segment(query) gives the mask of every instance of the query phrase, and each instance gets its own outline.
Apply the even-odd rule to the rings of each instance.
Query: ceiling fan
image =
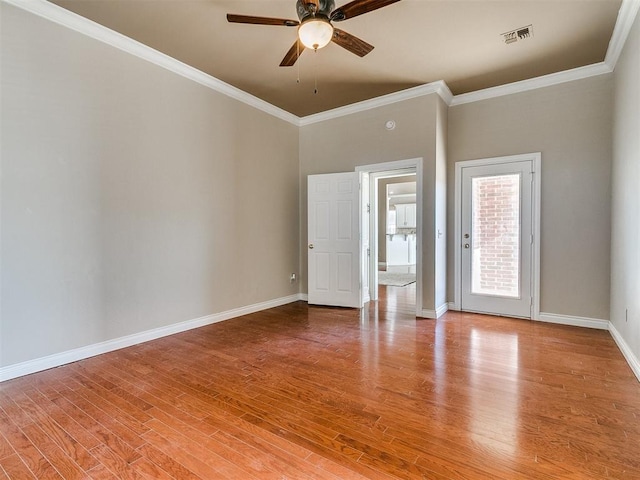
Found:
[[[293,66],[306,47],[315,50],[325,47],[331,41],[351,52],[361,57],[367,55],[374,47],[366,42],[342,30],[333,27],[332,22],[338,22],[358,16],[400,1],[401,0],[354,0],[341,7],[335,8],[335,0],[297,0],[296,7],[299,20],[227,14],[227,20],[232,23],[238,23],[279,26],[298,27],[298,37],[281,62],[279,66]]]

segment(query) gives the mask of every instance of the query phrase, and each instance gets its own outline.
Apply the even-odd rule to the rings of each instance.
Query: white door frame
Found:
[[[371,278],[369,257],[371,253],[371,241],[370,204],[369,200],[371,196],[370,190],[371,180],[368,172],[358,172],[360,184],[359,220],[360,252],[361,260],[360,264],[361,300],[362,305],[372,300],[371,295],[370,278]],[[376,294],[374,299],[378,299]]]
[[[423,281],[422,262],[423,254],[422,250],[423,236],[422,220],[423,216],[423,158],[418,158],[359,166],[354,169],[358,172],[366,172],[370,174],[371,187],[368,201],[370,205],[370,242],[371,254],[369,258],[369,284],[371,300],[377,300],[378,276],[378,244],[377,240],[378,224],[377,192],[377,178],[381,176],[388,176],[392,173],[416,173],[416,232],[418,241],[416,247],[416,317],[423,317],[422,304],[422,287]]]
[[[532,165],[533,196],[532,200],[533,240],[531,271],[531,278],[533,306],[531,320],[538,320],[540,313],[540,216],[541,194],[541,152],[531,153],[507,156],[455,162],[455,196],[454,251],[455,255],[454,262],[454,304],[450,309],[461,310],[462,284],[462,263],[461,259],[462,237],[462,168],[467,167],[484,166],[523,161],[530,161]]]
[[[388,178],[396,178],[404,176],[416,176],[416,168],[411,168],[387,171],[387,170],[369,174],[370,182],[370,196],[367,202],[372,206],[369,217],[370,227],[370,245],[371,249],[370,268],[375,270],[370,277],[370,283],[375,282],[375,287],[372,283],[370,290],[371,290],[372,300],[377,300],[378,296],[378,275],[379,265],[378,261],[380,245],[378,236],[381,227],[386,229],[386,226],[380,226],[378,222],[379,218],[378,199],[380,195],[386,196],[387,192],[380,192],[378,188],[378,180]],[[416,223],[417,221],[417,195],[416,193]],[[417,264],[417,248],[418,240],[416,246],[416,266]],[[416,269],[416,288],[417,286],[417,267]],[[418,189],[416,180],[416,190]],[[416,234],[417,232],[417,223],[416,225]]]

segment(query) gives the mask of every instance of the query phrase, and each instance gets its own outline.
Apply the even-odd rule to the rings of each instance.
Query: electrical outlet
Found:
[[[296,275],[295,273],[291,273],[290,278],[290,283],[294,283],[296,280]]]

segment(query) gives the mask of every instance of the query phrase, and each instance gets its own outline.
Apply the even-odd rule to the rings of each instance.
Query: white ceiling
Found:
[[[296,39],[296,28],[256,25],[232,24],[226,21],[226,13],[297,19],[294,0],[52,0],[57,4],[138,41],[298,116],[304,116],[443,79],[455,95],[593,64],[604,60],[622,0],[405,0],[334,25],[376,46],[370,54],[361,58],[332,43],[316,53],[306,50],[294,67],[279,67],[279,63]],[[503,33],[528,25],[532,26],[532,37],[505,45]],[[337,7],[348,2],[336,0]],[[317,81],[318,93],[313,93]]]
[[[387,187],[387,192],[388,196],[399,195],[416,194],[416,181],[406,182],[389,184]]]

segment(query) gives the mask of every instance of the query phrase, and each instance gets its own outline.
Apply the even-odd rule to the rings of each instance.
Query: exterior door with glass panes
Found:
[[[532,250],[533,246],[532,197],[533,170],[531,161],[516,161],[508,163],[462,167],[461,227],[461,310],[510,316],[532,318]]]

